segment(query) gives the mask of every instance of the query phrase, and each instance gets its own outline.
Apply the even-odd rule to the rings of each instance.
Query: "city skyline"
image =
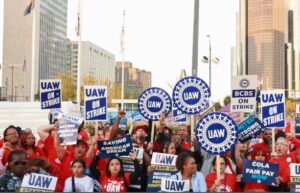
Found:
[[[172,83],[176,82],[182,69],[186,69],[187,75],[191,75],[192,47],[193,13],[193,1],[184,1],[180,0],[170,1],[146,1],[142,3],[138,1],[124,1],[114,0],[112,1],[84,1],[83,6],[82,21],[82,40],[91,41],[116,55],[116,60],[120,60],[119,49],[120,51],[120,35],[122,24],[123,10],[126,10],[125,43],[125,60],[134,63],[139,68],[145,69],[152,72],[152,86],[159,86],[171,93],[171,89],[168,85],[168,82]],[[208,43],[207,34],[211,34],[212,50],[212,56],[220,58],[220,63],[216,66],[212,65],[212,100],[216,101],[218,100],[222,101],[225,96],[230,94],[230,51],[230,47],[235,45],[236,15],[238,4],[236,0],[227,3],[220,0],[206,1],[200,1],[199,36],[199,63],[198,76],[208,82],[208,65],[201,62],[202,56],[208,55]],[[68,14],[68,38],[76,41],[77,39],[75,32],[77,1],[69,1]],[[227,82],[221,86],[219,77],[223,77],[222,82]],[[168,8],[172,4],[172,9]]]

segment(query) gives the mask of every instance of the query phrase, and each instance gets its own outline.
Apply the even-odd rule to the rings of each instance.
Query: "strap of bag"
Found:
[[[76,192],[75,183],[75,179],[73,175],[72,180],[72,192]]]

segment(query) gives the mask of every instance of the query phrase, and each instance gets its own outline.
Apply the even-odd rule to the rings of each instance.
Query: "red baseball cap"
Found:
[[[143,129],[146,133],[147,131],[147,127],[148,129],[147,125],[139,125],[134,128],[134,132],[135,132],[140,129]]]

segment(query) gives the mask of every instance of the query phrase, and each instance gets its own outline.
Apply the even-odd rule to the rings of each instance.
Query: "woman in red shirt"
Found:
[[[263,184],[255,183],[249,183],[247,182],[242,185],[244,185],[243,190],[244,188],[244,192],[266,192],[268,190],[268,186]],[[268,156],[268,152],[263,148],[259,147],[257,147],[253,149],[250,155],[251,155],[251,160],[253,160],[265,162]],[[238,177],[237,181],[240,182],[242,175],[241,173]]]
[[[44,153],[42,149],[36,146],[35,145],[35,139],[34,135],[30,132],[31,133],[24,133],[20,136],[20,140],[22,148],[25,150],[28,156],[27,157],[28,160],[30,160],[36,157],[45,157]]]
[[[236,176],[232,174],[226,173],[225,174],[225,170],[228,164],[228,161],[226,157],[224,156],[220,156],[220,179],[217,179],[217,175],[216,170],[217,172],[216,158],[214,158],[213,162],[214,170],[216,171],[207,175],[206,180],[207,188],[209,192],[235,192],[237,188],[236,180]]]
[[[125,173],[123,169],[123,165],[121,160],[119,159],[121,158],[110,158],[106,166],[105,172],[99,172],[98,167],[97,169],[97,164],[99,160],[99,156],[96,156],[92,163],[91,162],[90,170],[92,175],[95,179],[99,179],[99,181],[102,186],[102,192],[126,192],[127,188],[131,183],[135,182],[138,178],[140,173],[140,169],[138,160],[136,158],[136,152],[132,152],[129,156],[133,159],[134,165],[134,172],[130,173]]]

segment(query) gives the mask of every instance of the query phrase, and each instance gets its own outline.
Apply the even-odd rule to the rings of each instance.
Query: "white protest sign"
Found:
[[[61,80],[56,79],[50,80],[52,79],[42,80],[40,82],[40,93],[41,109],[54,109],[61,108]]]
[[[32,174],[26,174],[23,179],[20,192],[43,192],[47,191],[47,192],[51,191],[54,192],[58,178],[56,177],[34,173],[30,173]]]
[[[164,192],[189,192],[190,187],[189,186],[189,180],[175,180],[164,178],[162,178],[161,181],[161,191]]]
[[[85,102],[85,120],[88,121],[102,121],[106,120],[107,108],[107,86],[85,86],[84,92]]]
[[[297,104],[296,107],[296,113],[299,114],[300,114],[300,104]]]
[[[152,158],[151,161],[151,165],[163,165],[174,166],[176,165],[177,155],[166,154],[162,153],[153,152]]]
[[[257,75],[245,75],[243,76],[233,76],[232,79],[232,87],[231,108],[231,112],[246,112],[248,113],[255,112],[256,108],[256,93],[257,79]]]

